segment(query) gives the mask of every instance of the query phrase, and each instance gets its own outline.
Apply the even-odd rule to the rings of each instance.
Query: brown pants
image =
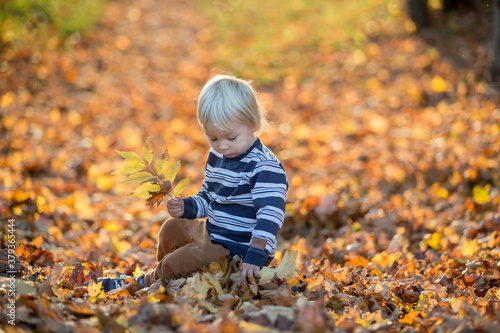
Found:
[[[168,279],[186,277],[195,272],[200,270],[211,263],[219,260],[220,256],[230,255],[230,251],[221,245],[212,243],[206,228],[206,223],[204,219],[191,220],[179,218],[170,218],[163,223],[158,235],[157,262],[156,268],[152,269],[145,274],[144,287],[150,286],[158,279]]]

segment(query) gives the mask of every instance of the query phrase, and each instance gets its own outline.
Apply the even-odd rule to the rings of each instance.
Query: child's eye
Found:
[[[213,142],[217,140],[216,138],[209,138],[209,140]]]
[[[236,136],[237,137],[228,138],[229,141],[233,141],[238,137]]]

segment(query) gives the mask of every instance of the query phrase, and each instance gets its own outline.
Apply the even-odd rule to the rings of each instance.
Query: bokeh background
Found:
[[[498,260],[500,218],[499,156],[500,148],[500,113],[497,90],[490,82],[492,23],[491,1],[472,1],[445,15],[441,1],[429,0],[431,25],[419,33],[408,15],[404,0],[271,1],[217,0],[182,1],[128,0],[2,0],[0,10],[0,216],[2,230],[1,248],[7,247],[7,218],[15,218],[17,239],[25,249],[49,251],[36,259],[40,283],[55,263],[76,258],[102,261],[108,272],[132,272],[138,265],[143,271],[154,266],[154,251],[158,229],[167,216],[165,207],[145,207],[145,200],[129,197],[135,186],[120,183],[125,177],[110,174],[124,163],[115,150],[140,152],[149,136],[157,157],[168,147],[171,162],[183,161],[177,179],[192,178],[184,195],[196,193],[201,185],[209,145],[196,120],[196,101],[203,84],[216,73],[227,73],[252,80],[268,112],[274,130],[261,137],[283,163],[290,182],[286,222],[281,233],[280,251],[294,247],[307,256],[302,260],[314,266],[309,258],[322,258],[335,268],[344,266],[353,255],[379,265],[381,253],[402,251],[392,264],[379,267],[382,273],[391,275],[416,258],[432,259],[454,251],[467,258],[477,253]]]

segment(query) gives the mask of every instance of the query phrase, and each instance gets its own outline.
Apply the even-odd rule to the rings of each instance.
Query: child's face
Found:
[[[211,122],[209,121],[206,127],[206,135],[213,149],[228,158],[234,158],[244,153],[252,146],[255,141],[255,137],[254,133],[257,129],[240,122],[234,122],[230,125],[231,129],[227,131],[219,129]]]

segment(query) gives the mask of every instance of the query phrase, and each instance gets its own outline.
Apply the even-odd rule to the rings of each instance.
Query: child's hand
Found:
[[[256,279],[260,278],[260,268],[257,266],[252,264],[246,263],[242,263],[241,269],[241,273],[244,281],[245,280],[246,281],[248,277],[251,281],[251,278],[255,278]]]
[[[178,197],[170,198],[167,202],[167,209],[169,213],[172,217],[177,218],[181,217],[184,213],[184,202],[180,196],[176,196]]]

